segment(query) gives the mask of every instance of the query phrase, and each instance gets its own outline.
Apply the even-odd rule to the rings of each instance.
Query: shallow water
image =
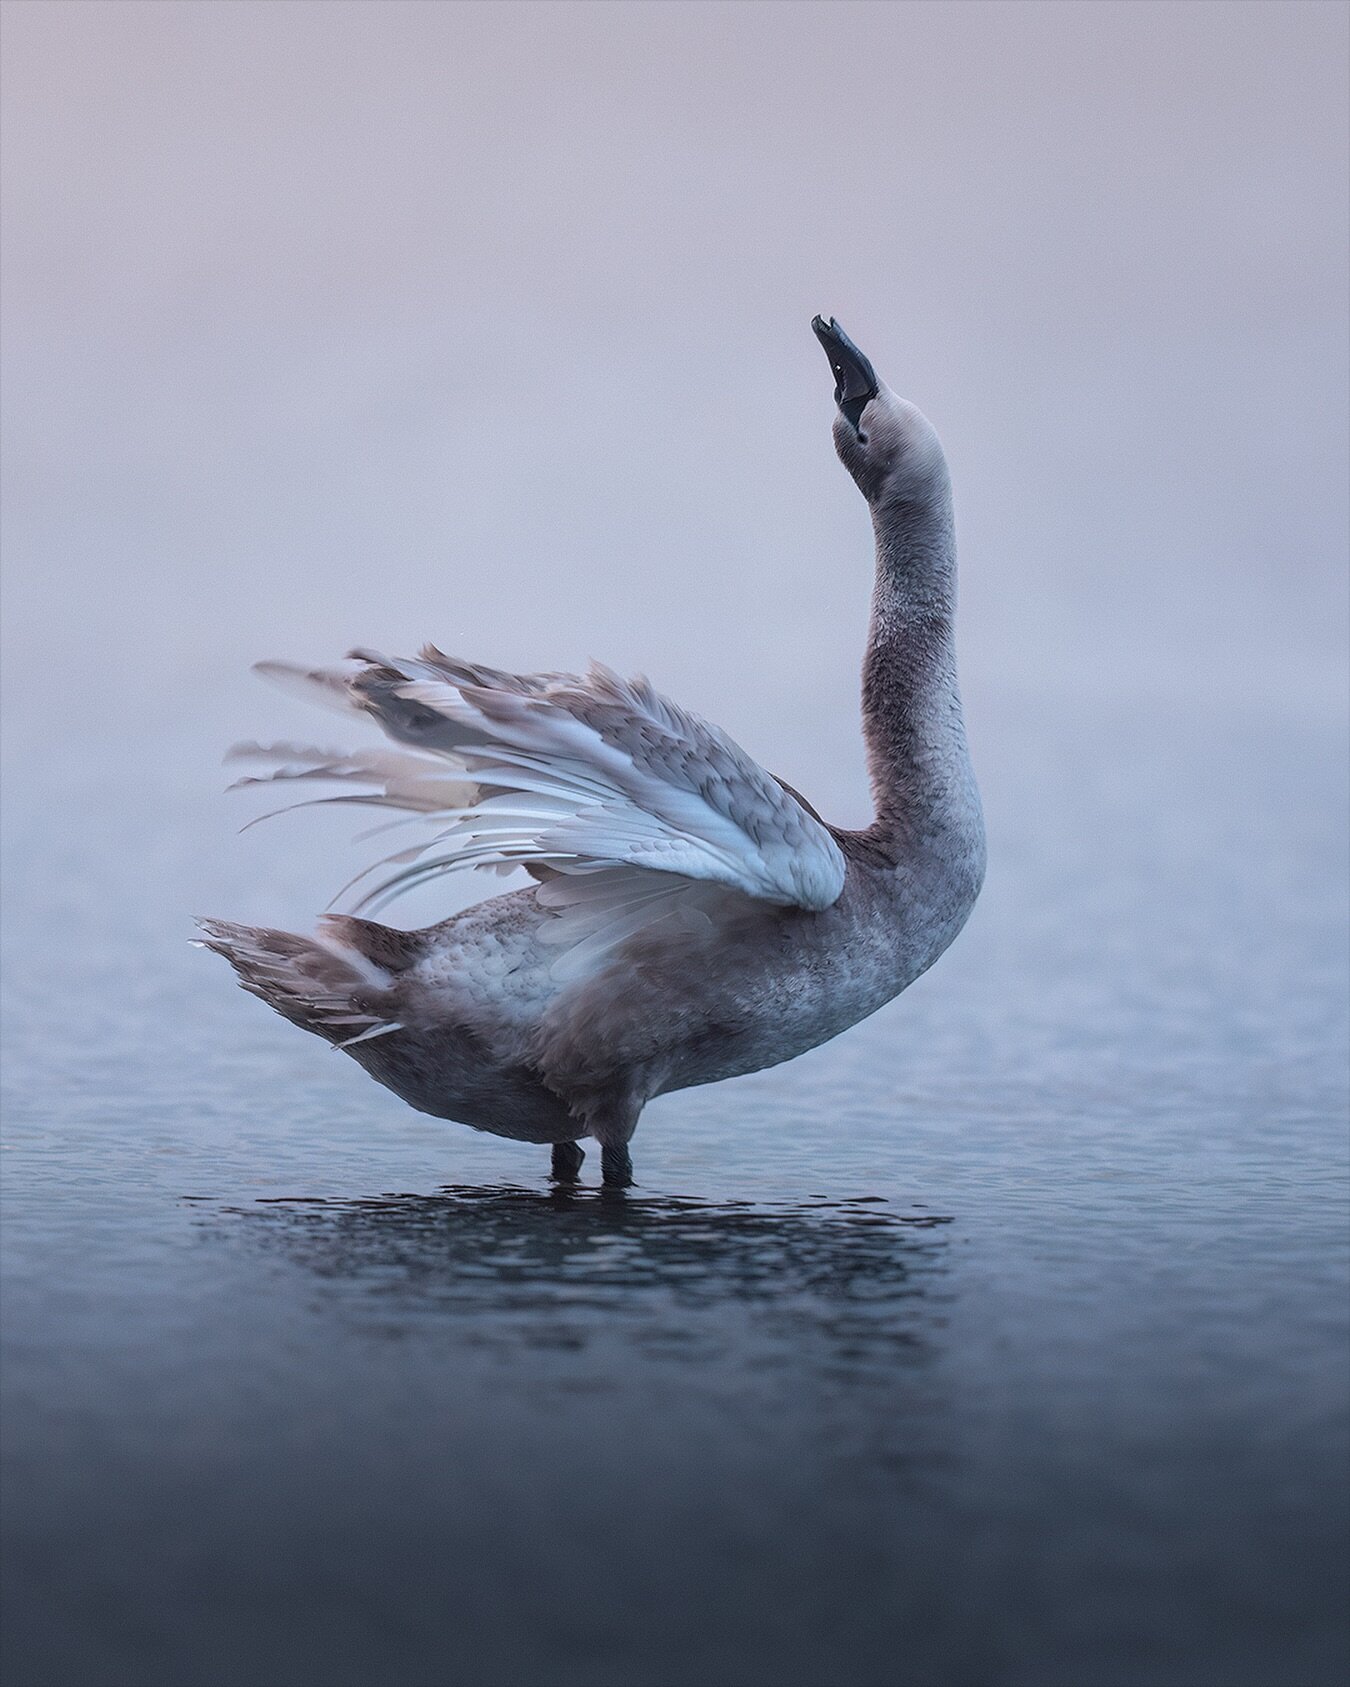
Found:
[[[16,768],[9,779],[4,1258],[4,1675],[12,1687],[399,1684],[980,1684],[1319,1687],[1345,1670],[1347,1257],[1344,788],[1335,723],[1054,708],[1008,709],[978,748],[991,821],[991,878],[968,932],[901,1002],[800,1063],[652,1105],[634,1142],[639,1188],[626,1197],[550,1191],[545,1154],[420,1117],[232,988],[223,967],[183,943],[190,910],[258,915],[260,861],[275,900],[313,907],[341,876],[299,827],[257,850],[231,841],[198,745],[167,745],[149,799],[90,768]]]

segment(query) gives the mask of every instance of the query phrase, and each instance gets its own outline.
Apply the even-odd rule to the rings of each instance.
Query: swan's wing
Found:
[[[405,749],[382,756],[345,756],[281,745],[273,752],[250,746],[241,753],[278,763],[266,778],[339,780],[376,789],[331,800],[375,803],[449,821],[431,842],[387,859],[403,866],[371,896],[386,896],[459,866],[529,867],[538,877],[603,875],[592,888],[600,900],[624,902],[653,888],[646,878],[614,881],[614,868],[648,869],[687,887],[691,881],[716,884],[775,905],[820,911],[835,902],[844,883],[844,859],[827,829],[797,798],[718,729],[663,698],[642,678],[627,681],[598,664],[584,677],[561,674],[515,675],[452,660],[430,646],[414,661],[355,652],[348,668],[311,671],[268,663],[260,671],[348,710],[369,715]],[[676,888],[656,881],[656,894]]]

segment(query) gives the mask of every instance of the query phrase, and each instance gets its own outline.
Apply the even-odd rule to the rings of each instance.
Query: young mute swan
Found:
[[[509,1138],[553,1145],[553,1176],[575,1181],[586,1136],[600,1143],[605,1185],[631,1184],[630,1138],[650,1097],[775,1065],[822,1043],[886,1004],[935,962],[963,926],[982,884],[986,844],[957,685],[953,632],[956,574],[951,488],[941,444],[924,415],[878,382],[869,361],[834,322],[812,322],[836,378],[835,448],[872,510],[877,569],[862,686],[863,727],[877,818],[862,832],[836,829],[722,732],[651,689],[597,665],[586,675],[504,673],[425,649],[415,660],[355,651],[344,666],[313,671],[272,662],[260,670],[378,724],[398,748],[339,755],[288,745],[239,747],[235,755],[265,764],[257,780],[332,781],[356,788],[318,801],[376,804],[425,818],[435,835],[379,864],[393,869],[360,908],[462,865],[526,869],[535,883],[411,933],[351,915],[327,915],[315,937],[204,920],[205,946],[229,959],[243,986],[293,1022],[338,1047],[415,1108]]]

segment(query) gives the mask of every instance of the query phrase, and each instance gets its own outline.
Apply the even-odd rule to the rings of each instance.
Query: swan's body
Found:
[[[241,752],[274,763],[271,779],[333,779],[365,788],[334,800],[372,802],[425,815],[440,828],[432,842],[394,858],[407,864],[386,890],[465,864],[527,867],[537,882],[420,931],[404,932],[349,916],[330,916],[315,939],[209,921],[205,941],[232,961],[244,985],[294,1022],[343,1047],[373,1076],[418,1109],[518,1140],[555,1143],[555,1172],[575,1176],[578,1138],[593,1135],[604,1148],[606,1181],[629,1181],[628,1139],[651,1096],[768,1067],[822,1043],[890,1001],[933,963],[964,924],[984,876],[984,834],[957,692],[952,634],[955,569],[949,478],[935,433],[917,411],[877,385],[869,364],[834,325],[816,321],[837,377],[836,447],[873,508],[878,568],[864,678],[864,725],[878,818],[862,833],[834,829],[721,733],[635,682],[611,674],[515,676],[452,661],[433,649],[405,662],[358,652],[347,670],[272,670],[376,721],[403,749],[347,757],[287,746]]]

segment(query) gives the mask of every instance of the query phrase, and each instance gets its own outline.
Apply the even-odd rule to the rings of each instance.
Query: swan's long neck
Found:
[[[922,498],[880,502],[872,507],[878,556],[870,630],[863,671],[863,725],[876,812],[873,834],[899,857],[932,851],[944,859],[963,858],[983,864],[983,822],[968,749],[957,678],[954,637],[956,573],[955,540],[950,490],[944,473]]]

